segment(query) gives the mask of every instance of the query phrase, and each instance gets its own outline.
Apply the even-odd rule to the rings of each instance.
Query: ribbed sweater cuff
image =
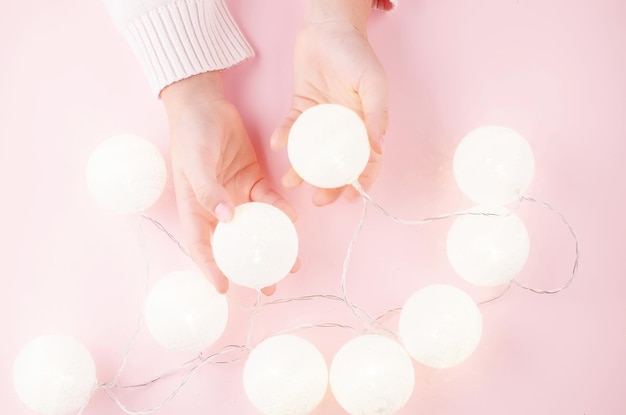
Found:
[[[254,56],[254,52],[231,16],[223,0],[210,1],[192,0],[178,2],[164,6],[138,18],[127,27],[125,35],[140,61],[146,73],[153,92],[158,96],[163,88],[170,84],[185,78],[204,72],[229,68]]]
[[[372,0],[372,8],[375,10],[389,11],[397,6],[398,0]]]

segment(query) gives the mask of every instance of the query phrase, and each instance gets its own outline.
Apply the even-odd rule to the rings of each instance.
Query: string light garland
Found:
[[[94,200],[106,211],[113,214],[127,214],[141,212],[153,205],[160,197],[165,187],[166,181],[166,167],[165,162],[161,154],[154,144],[144,138],[130,134],[121,134],[106,139],[93,151],[87,163],[86,174],[87,186]]]
[[[479,344],[482,332],[482,316],[476,304],[469,295],[454,286],[438,284],[425,287],[417,291],[406,301],[400,314],[399,327],[399,335],[404,346],[413,359],[427,366],[441,369],[456,366],[468,358],[474,351]]]
[[[400,344],[386,336],[370,334],[355,337],[342,346],[333,358],[330,369],[330,383],[332,392],[340,405],[351,415],[390,415],[395,413],[405,405],[413,391],[415,379],[413,366],[410,357]]]
[[[516,215],[504,207],[493,207],[479,206],[470,209],[470,212],[481,212],[490,213],[494,215],[468,215],[457,217],[448,231],[446,250],[450,263],[459,276],[473,285],[487,287],[503,285],[511,281],[521,270],[526,262],[530,249],[530,240],[523,221]]]
[[[271,337],[263,341],[252,350],[245,363],[243,375],[243,384],[245,392],[251,402],[265,415],[297,414],[307,414],[317,407],[326,393],[328,381],[328,371],[324,357],[312,343],[298,336],[286,334]]]
[[[475,129],[466,136],[458,146],[453,159],[453,166],[454,176],[459,187],[470,199],[479,204],[494,206],[505,205],[520,199],[529,187],[534,174],[534,157],[529,144],[519,133],[509,128],[494,126],[486,126]]]
[[[370,155],[370,149],[367,132],[364,123],[356,113],[346,107],[336,104],[320,104],[306,110],[297,118],[289,132],[287,148],[289,159],[293,168],[303,180],[319,188],[338,188],[352,183],[357,180],[359,176],[366,166]]]
[[[77,339],[63,335],[53,334],[39,337],[24,346],[15,360],[13,368],[13,381],[16,392],[21,401],[32,410],[43,415],[63,415],[77,411],[86,404],[97,382],[96,377],[96,366],[90,353]]]
[[[228,320],[228,305],[225,297],[217,293],[213,285],[198,271],[178,271],[169,274],[159,280],[150,291],[145,299],[144,312],[146,324],[151,334],[163,348],[185,352],[191,352],[200,353],[212,345],[222,335]]]
[[[80,414],[94,392],[102,391],[128,415],[153,415],[171,401],[198,370],[207,365],[245,361],[242,385],[251,403],[264,415],[305,415],[317,408],[329,386],[339,405],[349,414],[392,415],[404,406],[412,394],[415,381],[412,359],[426,366],[443,369],[461,364],[478,348],[482,331],[482,317],[479,307],[502,297],[513,286],[541,294],[557,294],[571,285],[578,271],[579,241],[571,225],[562,214],[548,204],[525,195],[535,170],[532,149],[519,133],[507,128],[490,126],[474,130],[461,141],[454,156],[454,174],[460,189],[479,205],[469,209],[416,220],[400,219],[372,200],[357,181],[368,160],[370,150],[364,124],[357,114],[336,104],[323,104],[305,111],[294,124],[289,136],[288,155],[295,170],[306,181],[322,189],[353,185],[364,201],[360,220],[348,246],[341,273],[341,296],[321,294],[295,298],[276,299],[262,303],[259,289],[280,281],[291,269],[297,258],[298,238],[294,227],[284,213],[272,206],[260,203],[238,205],[231,223],[219,223],[213,237],[214,253],[218,266],[234,283],[257,290],[257,301],[252,308],[244,345],[229,345],[205,357],[204,352],[222,335],[228,321],[228,303],[198,271],[177,271],[161,278],[148,292],[143,313],[113,381],[98,384],[95,377],[95,365],[88,351],[77,340],[59,335],[39,337],[24,347],[15,361],[12,374],[17,395],[29,408],[44,415]],[[395,222],[415,226],[453,218],[447,240],[447,252],[451,265],[461,278],[477,286],[503,286],[499,295],[478,303],[455,286],[437,284],[424,287],[410,296],[404,305],[375,316],[348,298],[347,275],[353,248],[364,223],[369,205]],[[147,220],[165,234],[188,256],[186,249],[159,222],[143,213],[163,192],[165,174],[163,158],[149,142],[130,134],[108,139],[92,153],[87,169],[88,188],[96,201],[107,210],[116,214],[139,213],[139,220]],[[575,242],[575,258],[570,277],[562,287],[546,290],[528,287],[516,280],[527,259],[530,242],[523,221],[512,212],[524,202],[534,203],[553,212],[568,228]],[[251,341],[258,315],[268,308],[301,301],[329,301],[343,303],[359,322],[359,327],[331,322],[302,324],[274,334],[254,346]],[[153,337],[166,349],[197,352],[199,356],[151,380],[131,386],[118,383],[136,336],[145,321]],[[138,411],[128,407],[116,396],[119,390],[139,389],[174,375],[182,376],[179,385],[156,406]],[[355,335],[336,352],[329,367],[316,346],[291,332],[313,328],[346,329]],[[382,322],[388,315],[400,312],[397,332]]]
[[[294,225],[286,214],[272,205],[258,202],[243,203],[236,207],[231,222],[219,222],[212,237],[213,252],[217,266],[230,280],[239,285],[250,288],[259,289],[275,284],[286,276],[293,267],[297,259],[298,247],[298,238]]]

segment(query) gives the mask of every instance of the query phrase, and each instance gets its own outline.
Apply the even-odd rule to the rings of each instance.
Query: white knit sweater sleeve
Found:
[[[156,95],[168,85],[182,79],[204,72],[229,68],[254,56],[254,52],[233,19],[223,0],[104,0],[118,28],[122,32],[137,56],[147,76],[152,89]]]

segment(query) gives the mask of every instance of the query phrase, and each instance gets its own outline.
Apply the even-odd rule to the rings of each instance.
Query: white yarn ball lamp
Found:
[[[427,366],[435,368],[447,368],[455,366],[466,360],[474,351],[479,343],[482,332],[482,316],[476,304],[466,293],[455,287],[448,285],[430,285],[415,292],[405,303],[400,315],[398,334],[408,353],[417,361]]]
[[[497,208],[475,207],[469,211],[498,214],[494,216],[474,214],[457,217],[450,228],[447,237],[447,255],[452,266],[459,276],[474,285],[488,287],[501,285],[507,283],[517,276],[525,264],[529,254],[530,244],[528,233],[522,220],[516,215],[501,207]]]
[[[226,297],[218,293],[212,284],[198,271],[176,271],[168,274],[159,280],[150,291],[145,299],[144,312],[147,326],[154,339],[164,348],[184,352],[201,352],[216,342],[222,334],[227,324],[229,311]]]
[[[351,415],[391,415],[400,410],[408,400],[413,391],[414,383],[414,371],[411,359],[401,345],[387,337],[379,335],[362,335],[351,340],[341,347],[333,359],[330,370],[330,383],[333,394],[340,405]]]
[[[237,284],[248,288],[259,289],[276,283],[286,276],[295,264],[298,252],[298,238],[294,225],[286,214],[279,209],[270,204],[255,202],[251,202],[236,206],[231,222],[219,222],[213,236],[212,243],[215,260],[217,265],[227,278]]]
[[[143,138],[130,134],[124,134],[111,137],[100,143],[92,153],[87,163],[86,176],[88,188],[95,201],[105,210],[114,214],[128,214],[142,211],[153,205],[159,198],[163,192],[166,182],[166,167],[165,162],[161,154],[154,144]]]
[[[533,152],[527,141],[517,132],[508,128],[493,126],[487,126],[473,130],[461,141],[456,150],[453,162],[454,176],[460,188],[470,199],[479,204],[492,205],[504,205],[519,199],[528,188],[533,177],[535,166]]]
[[[13,381],[16,392],[21,401],[34,412],[45,415],[64,415],[72,413],[80,409],[86,405],[93,390],[97,385],[95,365],[91,355],[85,347],[74,338],[61,335],[44,335],[33,340],[22,348],[13,364]]]
[[[288,157],[296,173],[306,182],[320,188],[338,188],[355,182],[366,167],[370,154],[370,147],[367,131],[363,121],[355,112],[346,107],[336,104],[320,104],[304,111],[295,121],[290,131],[288,141]]]
[[[266,339],[252,350],[245,364],[243,376],[244,389],[249,399],[257,409],[266,415],[306,415],[313,411],[319,404],[326,393],[328,381],[328,372],[325,359],[316,347],[308,341],[300,337],[292,335],[278,335]]]

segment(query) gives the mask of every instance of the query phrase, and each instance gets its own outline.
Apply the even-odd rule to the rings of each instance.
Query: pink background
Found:
[[[537,170],[529,195],[548,202],[562,211],[576,229],[581,243],[580,274],[569,290],[554,296],[538,296],[515,288],[499,301],[484,307],[484,334],[479,348],[465,364],[442,372],[415,364],[416,388],[402,414],[574,414],[601,415],[625,413],[626,330],[624,249],[626,245],[624,163],[626,123],[626,3],[621,0],[476,0],[404,0],[397,11],[371,17],[370,39],[389,76],[391,122],[387,133],[384,168],[371,194],[381,204],[404,218],[419,218],[471,206],[455,186],[450,164],[457,142],[474,127],[496,123],[517,129],[529,140],[536,158]],[[4,3],[0,19],[0,183],[3,199],[0,218],[3,286],[0,292],[0,407],[7,415],[31,413],[16,399],[11,380],[11,365],[19,349],[33,337],[56,331],[77,337],[90,349],[97,363],[99,381],[112,379],[139,317],[145,284],[143,251],[139,242],[136,217],[105,216],[88,195],[84,178],[86,160],[99,141],[115,133],[132,132],[153,140],[167,157],[167,126],[161,103],[154,100],[134,58],[98,0],[23,0]],[[301,21],[303,1],[232,0],[232,11],[256,50],[257,58],[226,73],[228,92],[239,107],[270,178],[276,183],[287,164],[285,152],[273,153],[267,149],[270,134],[288,108],[290,97],[292,43]],[[395,225],[378,213],[370,210],[347,280],[353,300],[375,314],[400,306],[413,291],[431,282],[447,282],[468,290],[477,300],[489,297],[494,291],[468,288],[454,274],[444,254],[449,220],[414,229]],[[321,209],[310,204],[311,189],[304,186],[284,194],[299,210],[302,270],[280,283],[275,298],[338,292],[341,264],[361,206],[343,201]],[[557,218],[537,206],[525,205],[519,210],[531,237],[531,256],[519,279],[539,288],[558,287],[568,278],[574,254],[572,239]],[[203,368],[160,414],[204,413],[257,414],[242,392],[241,363]],[[341,303],[284,304],[260,315],[252,342],[300,323],[337,322],[357,324]],[[162,350],[143,329],[121,380],[126,384],[148,380],[191,357]],[[146,249],[154,281],[167,272],[192,265],[166,237],[144,222]],[[252,304],[253,296],[243,289],[232,292],[230,326],[218,345],[243,344],[249,312],[236,304]],[[177,378],[121,397],[133,409],[149,409],[175,387]],[[297,333],[312,339],[330,361],[335,350],[352,335],[340,329],[314,329]],[[180,237],[170,182],[164,197],[148,212]],[[122,414],[101,391],[93,397],[84,414]],[[316,414],[343,414],[329,393]]]

